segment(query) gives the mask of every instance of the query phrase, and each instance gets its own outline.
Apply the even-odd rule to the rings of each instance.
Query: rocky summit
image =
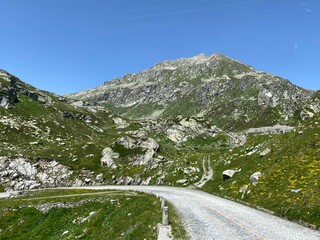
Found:
[[[5,71],[0,70],[0,191],[27,190],[46,187],[104,185],[110,184],[125,185],[152,185],[185,186],[201,189],[208,192],[242,201],[271,210],[278,215],[320,226],[320,181],[319,177],[320,121],[320,92],[303,89],[280,77],[256,70],[252,67],[219,54],[208,56],[201,54],[194,57],[161,62],[149,69],[135,74],[129,74],[111,81],[105,82],[102,86],[82,92],[61,96],[37,89]]]
[[[203,117],[212,123],[228,129],[245,129],[251,127],[258,127],[280,123],[284,124],[307,119],[320,111],[319,99],[315,97],[316,92],[303,89],[282,78],[256,70],[252,67],[220,54],[208,56],[201,54],[190,58],[183,58],[171,61],[166,61],[156,64],[151,68],[135,74],[129,74],[105,83],[101,86],[86,91],[68,95],[72,99],[82,100],[94,105],[104,106],[125,117],[132,119],[151,119],[170,118],[180,115],[187,117]]]

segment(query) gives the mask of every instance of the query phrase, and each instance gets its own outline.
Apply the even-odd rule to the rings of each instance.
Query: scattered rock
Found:
[[[250,176],[250,181],[253,186],[256,186],[258,183],[259,179],[262,175],[261,172],[256,172]]]
[[[263,157],[270,153],[272,151],[268,148],[267,148],[260,153],[260,157]]]
[[[298,193],[302,190],[300,189],[291,189],[290,191],[293,193]]]
[[[188,183],[188,179],[181,179],[177,181],[176,182],[176,183],[180,184],[184,184],[183,185],[187,183]]]
[[[245,185],[239,189],[239,192],[242,193],[241,199],[243,199],[247,190],[248,190],[248,185]]]

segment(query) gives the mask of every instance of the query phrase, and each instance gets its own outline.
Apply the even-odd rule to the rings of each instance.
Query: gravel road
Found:
[[[174,205],[180,214],[186,229],[191,239],[200,240],[211,240],[215,239],[220,240],[270,240],[320,240],[320,232],[302,226],[255,209],[224,199],[215,196],[195,189],[166,187],[148,186],[94,186],[90,187],[79,187],[85,189],[105,190],[105,189],[128,190],[132,190],[155,194],[163,197]],[[5,196],[5,194],[0,194],[0,198]]]
[[[261,211],[209,194],[199,190],[184,188],[163,187],[149,186],[96,186],[94,187],[85,187],[92,189],[104,189],[133,190],[156,194],[162,196],[173,204],[180,214],[187,231],[191,239],[200,240],[211,240],[215,239],[220,240],[272,240],[320,240],[320,232],[277,217]]]

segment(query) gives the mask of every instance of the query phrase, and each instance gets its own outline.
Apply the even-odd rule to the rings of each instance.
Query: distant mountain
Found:
[[[219,54],[208,56],[201,54],[190,58],[183,58],[171,61],[165,61],[157,64],[151,68],[135,74],[129,74],[105,83],[101,86],[89,90],[68,95],[67,97],[82,100],[94,105],[104,106],[125,117],[136,119],[172,118],[178,115],[203,117],[220,126],[229,129],[243,129],[281,123],[294,123],[300,119],[305,119],[320,111],[319,101],[314,97],[316,93],[299,87],[282,78],[266,73],[258,71],[248,65]]]

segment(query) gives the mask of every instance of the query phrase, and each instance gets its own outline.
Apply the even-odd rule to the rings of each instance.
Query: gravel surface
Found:
[[[163,197],[174,205],[180,214],[186,229],[191,239],[207,240],[211,240],[215,239],[220,240],[244,240],[260,240],[264,239],[281,240],[320,240],[320,232],[277,217],[261,211],[209,194],[199,190],[183,188],[148,186],[92,186],[90,187],[78,187],[84,189],[93,189],[100,190],[104,189],[133,190],[155,194]],[[6,195],[0,193],[0,198]]]
[[[244,240],[272,240],[320,240],[320,232],[283,219],[255,209],[209,194],[199,190],[184,188],[145,186],[97,186],[95,187],[87,187],[93,189],[114,189],[133,190],[156,194],[163,197],[172,203],[181,215],[182,220],[191,239],[207,240],[211,240],[215,239],[220,240],[234,240],[239,239]]]

